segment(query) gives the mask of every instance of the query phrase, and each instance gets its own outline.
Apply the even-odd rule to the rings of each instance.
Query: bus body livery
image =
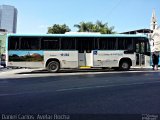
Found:
[[[9,34],[7,38],[7,66],[12,67],[24,67],[45,68],[51,72],[57,72],[63,68],[78,68],[85,67],[104,68],[108,67],[123,70],[129,70],[131,66],[144,66],[150,64],[150,58],[149,41],[146,36],[138,35],[134,35],[112,34],[57,34],[35,35],[27,35],[13,34]]]

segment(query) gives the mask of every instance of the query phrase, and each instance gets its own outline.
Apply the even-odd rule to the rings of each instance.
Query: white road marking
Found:
[[[5,96],[11,96],[22,95],[27,94],[40,93],[44,93],[49,91],[35,91],[33,92],[26,92],[18,93],[14,93],[8,94],[10,93],[6,94],[0,94],[0,97]]]
[[[60,91],[68,91],[79,90],[90,89],[97,88],[101,88],[114,87],[128,86],[136,85],[140,85],[149,84],[156,83],[160,83],[160,81],[156,81],[152,82],[149,82],[137,83],[123,84],[113,85],[101,86],[97,86],[83,87],[79,87],[71,88],[61,89],[55,90],[59,92]]]
[[[59,92],[62,91],[66,91],[79,90],[89,89],[96,88],[102,88],[107,86],[91,86],[89,87],[79,87],[71,88],[61,89],[55,90]]]

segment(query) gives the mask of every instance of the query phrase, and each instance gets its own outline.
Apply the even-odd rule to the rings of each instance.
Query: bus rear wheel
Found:
[[[125,71],[129,70],[130,68],[130,63],[127,61],[121,61],[119,67],[120,70]]]
[[[59,62],[55,61],[52,61],[48,63],[47,68],[48,71],[54,73],[59,71],[60,67],[60,66]]]

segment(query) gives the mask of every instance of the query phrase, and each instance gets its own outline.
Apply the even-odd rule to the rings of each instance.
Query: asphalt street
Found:
[[[119,71],[93,72],[78,72],[64,73],[66,72],[58,73],[48,73],[43,71],[33,72],[20,72],[20,69],[19,72],[12,74],[5,74],[0,77],[0,113],[30,113],[41,114],[46,113],[51,114],[55,113],[60,114],[108,114],[160,114],[160,72],[148,70],[144,71],[135,71],[123,72]]]

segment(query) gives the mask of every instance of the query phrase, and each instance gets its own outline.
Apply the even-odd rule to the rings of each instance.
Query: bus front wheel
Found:
[[[121,61],[119,67],[120,70],[125,71],[129,70],[130,68],[130,63],[127,61]]]
[[[59,71],[60,67],[60,66],[59,62],[55,61],[52,61],[48,63],[47,68],[48,71],[54,73]]]

